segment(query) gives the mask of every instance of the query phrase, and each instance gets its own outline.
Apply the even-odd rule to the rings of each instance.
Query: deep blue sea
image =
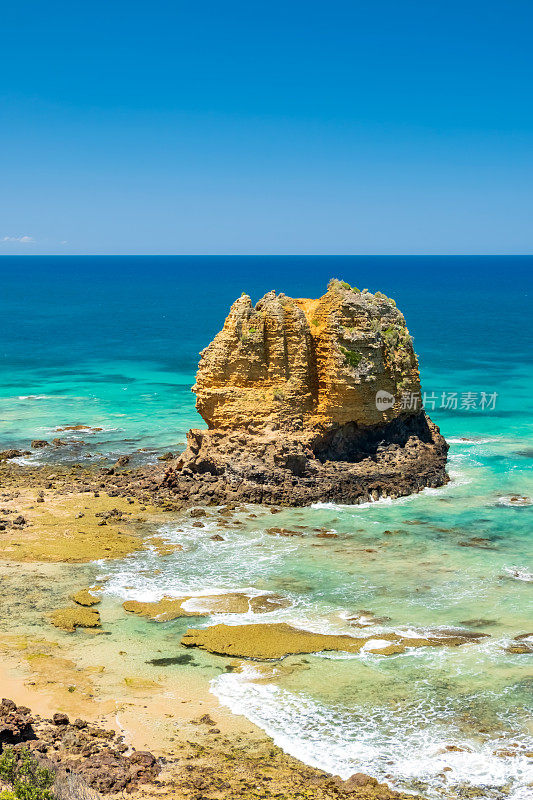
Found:
[[[446,434],[489,433],[529,436],[532,430],[533,292],[533,257],[82,257],[4,257],[0,259],[0,446],[23,446],[32,438],[45,438],[56,426],[79,423],[103,427],[106,434],[91,440],[91,447],[74,454],[120,453],[142,447],[170,449],[182,446],[187,428],[204,424],[194,411],[194,397],[190,392],[200,352],[220,329],[231,302],[245,290],[255,301],[272,287],[293,296],[320,296],[330,277],[340,277],[362,289],[380,290],[395,298],[406,317],[419,356],[424,389],[439,396],[434,415]],[[498,393],[496,407],[490,415],[472,407],[447,414],[439,409],[442,392]]]
[[[331,276],[393,297],[405,315],[419,358],[427,409],[450,444],[450,485],[409,498],[354,507],[325,504],[282,512],[275,524],[308,531],[303,539],[281,539],[263,534],[271,515],[244,518],[241,528],[224,532],[224,545],[211,542],[215,522],[204,531],[168,522],[163,533],[184,547],[156,570],[145,553],[108,565],[107,599],[145,598],[248,589],[288,594],[293,604],[268,616],[314,630],[355,633],[353,617],[363,610],[379,644],[379,632],[461,627],[489,633],[484,642],[451,649],[433,648],[387,657],[374,652],[312,656],[287,661],[266,680],[253,672],[219,674],[217,656],[202,655],[212,689],[223,703],[262,726],[284,748],[305,761],[344,776],[365,770],[399,787],[431,797],[464,797],[464,786],[474,787],[480,797],[526,799],[532,782],[531,655],[507,651],[515,638],[533,631],[533,506],[526,501],[533,495],[533,257],[456,257],[4,257],[0,259],[0,448],[27,448],[31,440],[60,437],[67,444],[36,451],[20,463],[56,460],[109,463],[126,452],[139,464],[182,447],[187,428],[202,426],[191,391],[199,353],[221,327],[231,302],[244,291],[257,300],[271,288],[299,298],[321,296]],[[161,626],[146,624],[143,641],[168,647],[160,629],[180,631],[180,620]],[[55,429],[79,423],[103,430],[59,433]],[[315,539],[316,527],[338,532],[339,539]],[[250,615],[228,615],[227,623],[251,621]]]

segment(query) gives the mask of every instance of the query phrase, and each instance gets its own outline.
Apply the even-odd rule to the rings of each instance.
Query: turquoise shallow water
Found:
[[[450,485],[415,497],[358,507],[322,506],[284,511],[276,516],[257,508],[241,512],[242,526],[219,530],[225,541],[212,542],[216,519],[203,530],[170,520],[162,531],[185,550],[162,561],[154,554],[142,553],[106,566],[108,598],[158,599],[161,595],[235,590],[274,591],[291,597],[292,607],[268,614],[268,621],[282,620],[318,631],[359,633],[351,618],[364,611],[376,640],[384,630],[426,632],[456,625],[491,635],[482,641],[461,648],[420,650],[396,656],[328,654],[288,659],[266,679],[258,680],[251,667],[245,674],[220,672],[227,660],[214,656],[200,656],[212,689],[224,703],[263,726],[285,749],[305,760],[346,777],[359,769],[429,797],[461,795],[464,785],[478,788],[482,797],[524,799],[531,790],[533,741],[531,655],[506,652],[514,637],[532,631],[532,506],[513,507],[507,499],[515,494],[533,497],[533,337],[529,323],[533,293],[533,258],[357,258],[3,259],[0,263],[3,291],[0,301],[0,447],[27,446],[31,438],[53,438],[55,427],[79,423],[104,428],[100,432],[61,434],[68,446],[38,451],[30,460],[107,460],[135,450],[138,463],[182,446],[187,428],[200,425],[190,390],[199,353],[220,327],[230,302],[245,289],[255,300],[273,286],[295,296],[318,296],[331,276],[394,296],[405,315],[419,355],[424,389],[437,398],[431,414],[450,443]],[[154,642],[163,655],[174,655],[182,621],[157,626],[127,619],[132,634]],[[273,524],[301,532],[301,538],[269,537],[264,531]],[[458,409],[440,409],[441,396],[458,393]],[[481,392],[497,395],[494,409],[480,409]],[[252,615],[226,615],[227,623],[252,622]],[[315,537],[320,527],[338,533],[336,540]],[[465,393],[473,393],[475,407],[462,407]]]

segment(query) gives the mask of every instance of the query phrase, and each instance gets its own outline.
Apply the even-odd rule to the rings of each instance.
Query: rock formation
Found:
[[[39,765],[55,773],[56,780],[53,797],[99,798],[98,794],[90,792],[89,786],[103,794],[125,792],[130,793],[140,788],[139,784],[153,783],[161,771],[159,760],[150,752],[136,751],[126,755],[130,748],[124,742],[124,736],[78,719],[71,723],[68,716],[61,712],[55,713],[52,719],[43,719],[24,706],[17,706],[13,700],[3,698],[0,703],[0,754],[5,746],[12,747],[18,755],[28,749]],[[72,777],[78,778],[73,790],[67,793],[65,781]],[[31,794],[31,785],[25,784],[27,797],[38,796],[36,790]],[[4,794],[0,790],[0,795],[10,797],[11,791]]]
[[[248,294],[234,301],[222,330],[202,353],[195,386],[196,406],[209,429],[189,431],[187,449],[165,475],[164,483],[184,498],[216,503],[231,500],[299,505],[317,501],[356,503],[384,496],[396,497],[445,483],[447,446],[439,431],[420,407],[420,383],[417,359],[404,318],[393,300],[380,293],[362,292],[334,278],[320,300],[295,299],[270,291],[254,307]]]
[[[261,660],[281,659],[289,655],[296,655],[330,651],[357,653],[364,649],[367,652],[383,655],[394,655],[405,652],[407,648],[448,646],[453,647],[469,643],[478,639],[485,638],[486,634],[470,633],[466,636],[442,633],[437,636],[411,636],[394,633],[372,634],[362,637],[316,633],[292,627],[286,623],[253,624],[235,625],[218,624],[199,629],[188,629],[181,639],[181,644],[187,647],[197,647],[212,653],[238,658]]]

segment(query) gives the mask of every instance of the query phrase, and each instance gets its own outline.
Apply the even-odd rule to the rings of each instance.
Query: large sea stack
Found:
[[[195,385],[196,407],[209,427],[188,432],[188,445],[178,462],[168,469],[164,482],[186,500],[220,503],[235,500],[274,504],[303,505],[319,501],[358,503],[382,497],[398,497],[446,483],[447,445],[436,426],[421,409],[418,362],[404,317],[393,300],[380,293],[363,292],[334,278],[321,299],[293,299],[282,293],[269,292],[254,306],[246,293],[234,302],[222,329],[202,353]]]

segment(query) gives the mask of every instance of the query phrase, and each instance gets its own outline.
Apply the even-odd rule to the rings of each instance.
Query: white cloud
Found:
[[[20,243],[24,244],[28,243],[32,243],[36,240],[32,236],[28,235],[18,235],[14,236],[5,236],[0,240],[3,242],[16,243]]]

